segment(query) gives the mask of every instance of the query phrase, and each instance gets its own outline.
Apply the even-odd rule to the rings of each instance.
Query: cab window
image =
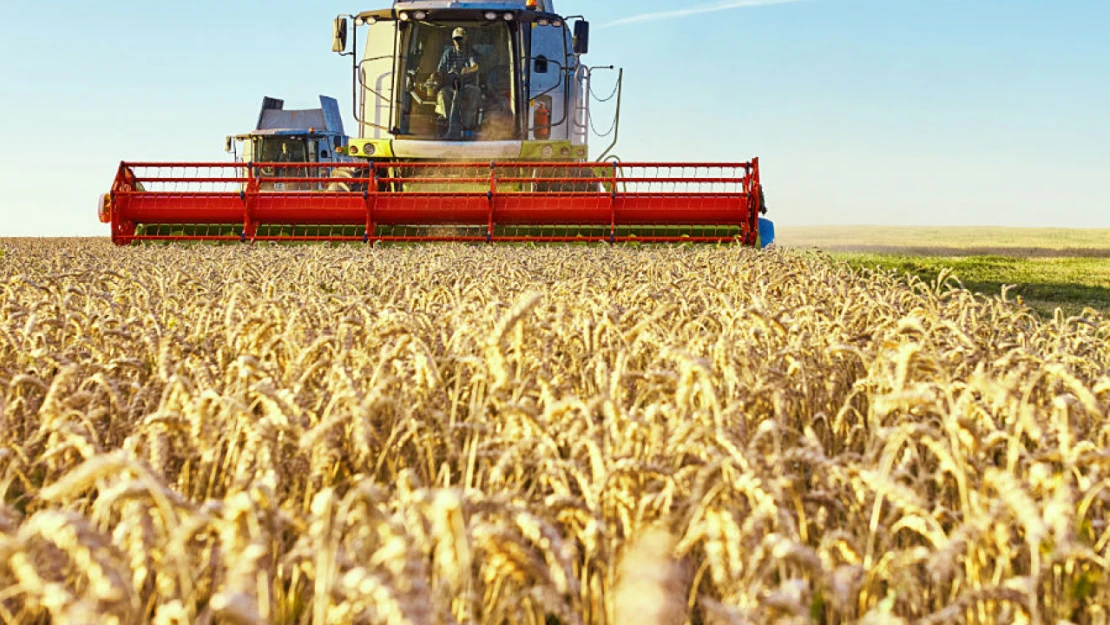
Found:
[[[259,162],[305,162],[309,161],[306,143],[303,138],[281,137],[265,137],[257,140],[255,148],[255,160]]]
[[[479,66],[477,81],[478,90],[476,139],[489,140],[514,138],[516,134],[513,74],[513,45],[510,25],[502,21],[467,22],[463,21],[439,22],[419,21],[402,25],[399,85],[395,106],[399,114],[395,116],[398,134],[405,137],[420,139],[440,139],[445,135],[448,111],[444,110],[440,95],[447,77],[439,75],[438,70],[446,50],[453,48],[452,33],[459,27],[466,28],[468,46]]]

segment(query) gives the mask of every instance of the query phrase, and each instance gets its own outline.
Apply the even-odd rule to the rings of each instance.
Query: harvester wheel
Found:
[[[100,222],[106,224],[111,222],[111,194],[103,194],[100,199],[98,207],[98,217]]]

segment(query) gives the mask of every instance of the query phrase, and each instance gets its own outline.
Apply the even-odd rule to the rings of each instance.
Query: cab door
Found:
[[[381,20],[367,25],[368,31],[364,55],[359,67],[360,97],[359,109],[361,116],[359,120],[359,138],[387,139],[391,138],[392,108],[394,98],[395,50],[397,31],[397,22],[390,20]]]
[[[540,19],[531,23],[529,29],[527,62],[529,68],[528,75],[529,79],[528,88],[529,99],[528,136],[529,140],[536,140],[537,127],[535,123],[537,110],[541,104],[548,109],[550,117],[550,140],[568,140],[566,118],[566,88],[567,52],[564,28],[561,20],[553,19]]]

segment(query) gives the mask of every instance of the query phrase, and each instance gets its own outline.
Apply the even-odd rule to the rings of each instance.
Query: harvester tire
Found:
[[[111,213],[111,194],[103,194],[100,199],[98,206],[98,218],[101,223],[111,223],[112,218]]]

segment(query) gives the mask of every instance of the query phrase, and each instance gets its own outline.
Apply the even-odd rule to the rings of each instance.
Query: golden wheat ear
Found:
[[[116,249],[107,240],[0,240],[0,621],[15,623],[178,623],[574,625],[733,623],[1106,623],[1110,556],[1110,321],[1098,310],[1040,316],[1007,294],[986,297],[961,288],[960,273],[925,279],[797,250],[634,246],[157,246]]]

